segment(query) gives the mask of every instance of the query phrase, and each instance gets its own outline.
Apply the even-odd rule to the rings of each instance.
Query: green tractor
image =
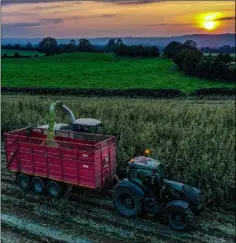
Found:
[[[157,160],[155,160],[147,156],[139,156],[128,162],[127,177],[119,182],[114,188],[113,197],[113,202],[115,207],[120,214],[126,217],[137,217],[144,212],[151,216],[158,215],[175,230],[180,231],[184,231],[189,229],[193,226],[195,217],[201,212],[204,207],[204,204],[201,198],[200,190],[182,183],[165,178],[164,166]]]

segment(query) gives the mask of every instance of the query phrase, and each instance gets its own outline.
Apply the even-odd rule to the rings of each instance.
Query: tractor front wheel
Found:
[[[183,208],[175,206],[171,206],[173,207],[168,208],[165,213],[165,218],[167,222],[173,230],[180,231],[185,231],[191,229],[194,223],[194,217],[193,213],[190,208]]]
[[[131,189],[123,187],[119,187],[115,189],[113,195],[113,202],[115,207],[120,214],[126,217],[128,217],[130,218],[139,216],[141,212],[141,202],[139,198],[135,192]]]

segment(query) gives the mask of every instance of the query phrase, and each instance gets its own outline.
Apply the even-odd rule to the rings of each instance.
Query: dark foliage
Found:
[[[37,95],[35,94],[48,95],[58,95],[87,96],[113,97],[111,96],[134,98],[142,97],[153,98],[175,98],[187,96],[184,92],[176,89],[148,89],[144,88],[122,89],[104,89],[74,88],[34,88],[24,87],[20,88],[14,87],[2,87],[2,92],[9,93],[19,93]],[[191,96],[234,96],[236,93],[236,88],[204,88],[202,89],[198,89],[194,91],[189,94]]]
[[[79,95],[109,97],[113,96],[126,97],[131,97],[133,98],[138,97],[161,98],[173,98],[178,97],[185,96],[185,93],[179,90],[173,89],[147,89],[143,88],[123,89],[89,89],[83,88],[79,89],[73,88],[33,88],[25,87],[27,88],[6,87],[2,87],[2,92],[15,93],[35,94],[58,95],[75,95],[75,96]]]
[[[91,52],[92,50],[92,45],[89,40],[85,39],[81,39],[79,40],[78,51],[83,52]]]
[[[15,52],[14,55],[14,57],[19,57],[21,55],[17,52]]]
[[[5,54],[0,58],[4,58],[2,59],[7,58],[31,58],[31,56],[23,56],[21,55],[17,52],[15,52],[13,56],[9,56],[6,54]]]
[[[158,48],[159,47],[153,46],[149,47],[145,47],[141,45],[137,46],[130,46],[122,44],[115,49],[115,53],[118,55],[124,56],[137,57],[156,57],[160,56],[160,52]]]
[[[116,50],[119,46],[124,44],[121,38],[112,38],[114,39],[110,39],[107,44],[106,44],[104,48],[104,52],[115,52]]]
[[[234,46],[225,45],[223,46],[218,48],[204,47],[200,49],[202,52],[207,53],[226,53],[230,54],[231,53],[235,53],[236,49],[236,47]]]
[[[236,89],[234,88],[205,88],[201,89],[198,89],[190,93],[191,96],[235,96],[236,94]]]
[[[42,52],[44,51],[40,48],[38,48],[34,47],[30,48],[27,46],[21,46],[18,44],[14,45],[16,46],[2,45],[1,48],[11,50],[17,50],[21,51],[19,50],[34,51]]]
[[[178,42],[173,42],[168,45],[165,50],[166,55],[170,56],[173,60],[175,64],[177,64],[180,70],[189,75],[195,76],[197,77],[211,79],[217,81],[222,81],[235,82],[235,77],[236,71],[235,64],[231,62],[234,60],[229,54],[220,54],[216,56],[208,55],[210,56],[204,56],[202,52],[198,50],[195,42],[188,40],[182,44],[176,43]]]
[[[179,50],[179,48],[182,44],[181,43],[176,41],[173,41],[171,42],[165,47],[163,51],[164,55],[169,56],[167,57],[173,58]]]
[[[51,37],[47,37],[43,39],[39,44],[39,46],[47,56],[52,55],[59,53],[59,50],[56,39],[55,39]]]

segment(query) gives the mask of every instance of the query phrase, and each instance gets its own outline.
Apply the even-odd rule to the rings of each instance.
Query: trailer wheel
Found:
[[[17,183],[20,188],[26,193],[31,189],[31,184],[30,182],[31,180],[30,176],[24,174],[20,174],[18,175],[17,176]]]
[[[193,213],[190,208],[182,208],[174,206],[169,208],[168,208],[165,213],[165,217],[167,221],[171,228],[177,231],[185,231],[192,228],[192,227],[194,223],[194,217]]]
[[[43,194],[45,193],[45,186],[43,180],[39,177],[34,177],[32,180],[31,184],[32,188],[32,190],[34,193]]]
[[[128,188],[123,187],[119,187],[115,189],[113,195],[113,202],[115,207],[119,212],[123,216],[132,218],[133,217],[137,217],[141,212],[141,202],[139,198],[136,193],[132,190]]]
[[[62,194],[62,188],[61,184],[60,184],[55,181],[50,181],[47,185],[47,192],[51,197],[55,198],[59,198]]]

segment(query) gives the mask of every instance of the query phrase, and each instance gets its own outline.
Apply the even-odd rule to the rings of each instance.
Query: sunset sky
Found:
[[[235,33],[235,1],[176,1],[132,0],[128,1],[116,0],[78,1],[46,0],[2,0],[2,37],[34,37],[51,36],[56,38],[85,37],[138,36],[142,37],[149,36],[170,36],[199,33],[211,33],[215,34],[224,33]]]

